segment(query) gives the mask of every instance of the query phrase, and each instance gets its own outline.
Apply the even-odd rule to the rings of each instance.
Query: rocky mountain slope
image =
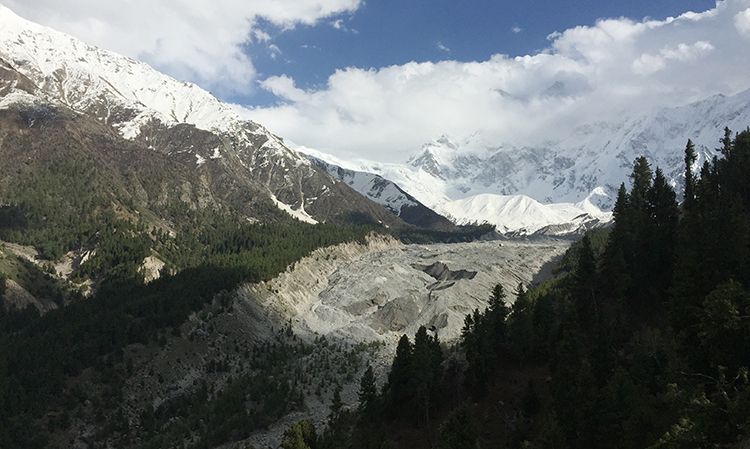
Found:
[[[8,115],[20,115],[24,130],[13,129],[9,134],[22,135],[26,129],[38,128],[52,119],[65,119],[64,129],[72,130],[74,121],[96,120],[102,127],[93,132],[94,125],[87,125],[87,131],[103,135],[117,145],[137,149],[135,158],[151,167],[173,165],[165,172],[180,171],[194,178],[187,183],[204,196],[225,201],[252,220],[266,219],[267,204],[274,205],[300,219],[311,222],[341,219],[354,214],[372,222],[397,225],[399,220],[316,167],[300,154],[288,148],[282,140],[254,122],[245,120],[209,93],[192,84],[177,81],[152,69],[147,65],[83,43],[71,37],[21,19],[5,7],[0,6],[0,109]],[[198,200],[191,207],[204,207],[214,202]],[[3,151],[19,152],[6,142]],[[143,196],[143,188],[129,194]],[[127,159],[118,168],[134,164]]]
[[[330,174],[335,178],[341,180],[358,192],[387,209],[406,222],[415,226],[446,231],[456,230],[456,226],[449,220],[424,205],[393,182],[386,179],[379,175],[371,173],[346,169],[313,156],[306,156],[316,165]]]

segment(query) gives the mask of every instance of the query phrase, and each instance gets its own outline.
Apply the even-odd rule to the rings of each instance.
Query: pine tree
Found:
[[[690,209],[693,205],[695,198],[695,191],[696,177],[693,171],[693,166],[697,159],[694,143],[689,139],[688,139],[685,151],[685,178],[683,200],[683,207],[686,209]]]
[[[506,319],[509,316],[510,310],[506,303],[506,295],[501,284],[498,283],[494,286],[491,294],[488,308],[485,314],[487,325],[491,334],[492,343],[496,353],[501,345],[505,341],[507,329]]]
[[[619,187],[617,198],[613,210],[613,217],[615,225],[611,231],[604,251],[602,267],[602,277],[608,281],[607,289],[614,302],[623,303],[627,294],[632,290],[632,279],[628,268],[633,242],[633,229],[631,217],[630,198],[624,183]]]
[[[722,146],[719,150],[723,156],[725,160],[730,160],[732,157],[732,144],[731,131],[728,127],[724,127],[724,136],[720,140]]]
[[[701,315],[698,335],[705,354],[714,368],[723,367],[728,368],[728,372],[733,375],[742,366],[750,366],[750,297],[741,284],[733,280],[721,284],[705,298]]]
[[[517,357],[522,360],[532,357],[535,344],[534,337],[533,314],[533,306],[524,288],[522,283],[519,283],[516,293],[516,299],[512,307],[512,311],[508,319],[508,331],[511,345]]]
[[[359,409],[360,415],[366,417],[367,419],[371,419],[375,416],[377,409],[377,387],[372,366],[368,364],[368,366],[363,375],[360,382],[360,388],[358,392],[358,398],[360,402]]]
[[[571,283],[571,290],[580,322],[581,330],[590,332],[594,331],[597,324],[599,314],[595,289],[596,283],[596,261],[589,236],[587,233],[581,240],[581,245],[578,252],[578,262],[572,276]]]
[[[442,423],[438,431],[438,447],[441,449],[474,449],[477,447],[478,433],[477,427],[472,413],[467,404],[463,403],[457,408],[453,410],[446,421]]]
[[[376,434],[376,431],[379,426],[379,422],[382,418],[381,413],[383,413],[377,391],[376,381],[372,366],[368,365],[360,381],[360,388],[358,391],[359,404],[354,439],[360,443],[362,448],[366,449],[379,446],[379,439]]]
[[[632,173],[628,176],[631,178],[632,186],[630,195],[633,208],[639,211],[645,211],[646,195],[651,186],[652,176],[652,171],[646,157],[640,155],[635,161]]]
[[[395,413],[399,412],[406,406],[411,405],[413,398],[413,394],[410,388],[410,380],[412,365],[412,357],[413,347],[408,337],[404,334],[398,343],[395,355],[384,391],[387,396],[387,400],[390,410]]]
[[[676,200],[676,195],[668,183],[661,170],[657,167],[652,185],[647,194],[649,218],[645,245],[651,250],[646,253],[648,257],[646,267],[648,285],[652,286],[657,300],[661,302],[665,300],[672,278],[672,269],[674,258],[678,220],[678,208]]]
[[[415,409],[422,412],[417,416],[424,416],[426,424],[429,424],[429,411],[435,401],[437,388],[441,379],[442,369],[441,371],[442,354],[439,348],[439,344],[436,352],[435,345],[436,341],[427,334],[427,329],[421,325],[415,336],[415,342],[413,347],[410,371],[410,390],[413,395]]]
[[[506,341],[507,326],[506,319],[510,310],[505,303],[505,294],[502,286],[498,283],[493,289],[490,298],[490,304],[487,310],[483,313],[476,309],[473,314],[466,315],[462,330],[461,343],[466,355],[468,366],[465,376],[465,382],[467,387],[476,398],[484,394],[490,375],[495,368],[498,354]]]
[[[316,449],[317,437],[315,426],[306,420],[293,423],[285,432],[281,444],[281,449]]]
[[[322,440],[322,446],[331,449],[346,447],[350,429],[349,416],[343,409],[343,403],[341,397],[341,386],[339,385],[334,391],[327,424]]]

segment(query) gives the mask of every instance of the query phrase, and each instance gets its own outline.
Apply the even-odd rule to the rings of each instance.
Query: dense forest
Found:
[[[40,317],[32,305],[19,312],[7,312],[0,306],[0,447],[45,447],[48,430],[41,426],[50,410],[73,410],[89,398],[68,388],[68,380],[91,368],[102,373],[101,382],[115,399],[107,407],[116,410],[123,379],[127,377],[127,364],[123,357],[123,348],[133,344],[163,343],[165,332],[179,333],[179,328],[191,312],[200,311],[222,292],[231,291],[239,282],[268,280],[316,248],[364,238],[371,228],[333,225],[239,225],[218,222],[201,232],[185,238],[172,239],[161,233],[140,233],[130,222],[114,220],[96,233],[99,240],[96,254],[78,268],[77,276],[101,275],[103,279],[93,295],[87,299],[77,292],[69,294],[66,306],[51,311]],[[136,268],[155,246],[172,256],[169,260],[184,260],[185,268],[146,284]],[[268,353],[276,351],[275,347],[268,347]]]
[[[68,447],[67,428],[89,429],[83,441],[88,447],[213,447],[242,440],[289,412],[304,409],[305,394],[322,397],[321,391],[333,391],[327,426],[317,428],[308,421],[296,422],[286,431],[281,446],[286,449],[357,448],[597,447],[640,448],[743,447],[750,443],[750,183],[750,129],[733,136],[727,129],[715,157],[694,173],[696,154],[689,140],[685,150],[685,184],[682,204],[659,168],[652,168],[645,157],[636,159],[628,187],[622,184],[614,209],[614,228],[591,232],[569,250],[556,269],[558,277],[528,290],[522,284],[512,293],[498,285],[488,294],[489,308],[468,314],[459,343],[447,347],[433,330],[421,328],[414,336],[402,336],[385,383],[379,382],[372,367],[363,366],[368,348],[332,344],[323,338],[308,344],[298,340],[290,327],[275,329],[273,338],[255,345],[227,337],[214,357],[201,368],[219,381],[196,380],[183,392],[134,416],[123,393],[141,367],[131,348],[162,348],[177,342],[205,338],[213,325],[209,318],[232,308],[228,293],[241,283],[268,280],[317,248],[364,239],[368,233],[388,231],[371,226],[289,223],[248,224],[229,213],[195,210],[176,202],[158,212],[169,219],[178,232],[171,234],[109,207],[110,200],[94,196],[75,204],[63,199],[76,196],[62,183],[72,169],[84,173],[73,191],[100,191],[94,168],[61,162],[8,206],[0,208],[0,237],[35,246],[50,259],[84,244],[97,249],[73,274],[76,280],[95,279],[94,293],[85,299],[79,289],[52,289],[61,307],[40,316],[32,306],[14,313],[0,306],[0,448]],[[452,234],[406,228],[396,235],[406,242],[451,241],[474,239],[491,229],[479,227]],[[362,372],[356,409],[343,406],[340,380]],[[159,279],[146,284],[137,267],[151,254],[167,262]],[[140,382],[164,383],[161,372],[142,373]],[[196,322],[187,336],[182,334],[189,320]]]

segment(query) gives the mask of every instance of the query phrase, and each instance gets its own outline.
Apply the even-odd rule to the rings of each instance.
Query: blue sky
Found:
[[[645,17],[662,20],[689,11],[704,11],[713,7],[716,2],[709,0],[612,1],[532,0],[521,2],[477,0],[462,1],[440,0],[411,0],[402,2],[369,0],[352,13],[339,14],[315,26],[299,26],[292,30],[283,30],[265,21],[262,28],[272,36],[271,43],[279,52],[269,51],[269,42],[256,42],[246,47],[260,78],[285,74],[295,80],[299,88],[308,89],[321,86],[335,70],[348,67],[375,68],[425,61],[455,60],[464,62],[488,60],[494,54],[518,56],[535,54],[549,46],[548,35],[583,25],[593,26],[599,19],[626,17],[639,21]],[[240,99],[256,105],[277,101],[273,95],[264,95],[262,91]]]
[[[22,17],[73,35],[85,42],[144,61],[176,79],[194,82],[295,146],[313,148],[345,159],[360,158],[402,163],[425,143],[447,135],[459,140],[479,134],[488,145],[549,145],[578,127],[598,121],[613,121],[657,107],[679,106],[717,94],[731,95],[750,88],[750,0],[568,1],[531,0],[527,2],[412,0],[402,2],[366,0],[130,0],[121,3],[96,0],[0,0]]]

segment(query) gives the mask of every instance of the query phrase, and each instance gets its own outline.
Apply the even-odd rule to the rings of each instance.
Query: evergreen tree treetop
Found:
[[[648,190],[651,186],[652,174],[653,174],[649,164],[645,156],[641,156],[635,159],[633,170],[630,176],[632,183],[631,196],[633,203],[637,206],[644,201]]]
[[[688,139],[685,151],[685,169],[684,200],[684,208],[691,208],[694,201],[696,177],[693,171],[693,166],[697,159],[694,143],[689,139]]]
[[[363,375],[360,382],[360,388],[358,392],[358,398],[360,402],[359,410],[366,416],[373,416],[377,398],[377,388],[374,374],[372,366],[368,364],[368,366]]]

